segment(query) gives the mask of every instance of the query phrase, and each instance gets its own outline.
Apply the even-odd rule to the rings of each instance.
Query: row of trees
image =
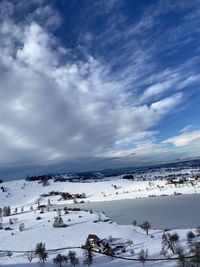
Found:
[[[48,252],[47,252],[45,247],[45,243],[44,243],[41,242],[36,245],[35,251],[29,251],[26,255],[26,257],[30,263],[31,263],[34,258],[38,258],[40,262],[44,263],[48,258]],[[71,265],[75,267],[78,263],[79,265],[79,260],[75,251],[70,250],[67,255],[57,254],[56,257],[53,258],[53,262],[61,267],[63,263],[71,262],[70,263]],[[93,262],[93,255],[92,251],[86,251],[85,249],[84,254],[84,256],[85,258],[83,262],[83,264],[87,264],[89,267]]]
[[[171,233],[164,233],[162,237],[162,248],[161,253],[164,257],[168,259],[170,258],[170,254],[175,255],[172,257],[178,258],[178,266],[183,267],[200,267],[200,242],[193,242],[194,234],[190,231],[187,235],[188,249],[184,249],[180,246],[179,241],[179,237],[177,233],[169,234]],[[53,262],[61,267],[65,263],[69,262],[74,267],[79,264],[79,260],[75,251],[70,250],[67,255],[62,254],[58,254],[53,258]],[[40,242],[36,246],[35,251],[29,251],[26,255],[26,257],[31,263],[34,258],[38,258],[41,263],[44,263],[48,258],[48,253],[45,247],[45,243]],[[89,266],[93,264],[94,253],[89,249],[84,249],[84,257],[83,264]],[[141,249],[138,255],[138,258],[144,265],[148,258],[148,249]],[[11,257],[13,253],[8,252],[7,256]],[[110,255],[106,255],[113,257],[115,254]]]
[[[198,228],[197,230],[197,235],[196,235],[191,231],[190,230],[187,234],[187,243],[188,247],[184,248],[180,245],[179,239],[180,239],[179,235],[176,233],[171,234],[169,233],[164,233],[162,237],[162,245],[161,254],[165,256],[163,257],[170,258],[170,254],[178,256],[178,260],[179,266],[186,267],[199,267],[200,265],[200,242],[195,241],[195,238],[199,235],[198,231],[200,230]]]
[[[0,207],[0,217],[9,216],[11,215],[11,210],[10,206],[6,206],[2,207],[4,208]],[[18,213],[22,213],[24,212],[24,208],[22,205],[21,209],[15,208],[13,212],[14,215]],[[30,208],[31,212],[33,209],[32,205]]]
[[[200,242],[198,242],[196,238],[200,237],[200,227],[196,229],[196,233],[189,231],[187,234],[187,247],[183,248],[180,244],[180,239],[179,235],[175,232],[176,233],[167,233],[165,232],[162,236],[162,243],[161,254],[166,258],[170,258],[172,254],[174,257],[178,257],[178,262],[179,266],[186,267],[200,267]],[[147,236],[151,227],[150,223],[147,221],[143,222],[142,224],[138,225],[136,220],[134,220],[133,223],[134,226],[139,226],[146,232]],[[139,254],[139,258],[143,264],[144,264],[148,257],[148,250],[146,250],[142,249]]]

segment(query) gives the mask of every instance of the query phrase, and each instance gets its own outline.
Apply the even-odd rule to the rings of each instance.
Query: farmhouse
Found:
[[[86,247],[88,247],[95,251],[100,252],[106,253],[110,248],[110,247],[109,243],[107,239],[100,239],[97,235],[91,234],[89,234],[86,242]]]

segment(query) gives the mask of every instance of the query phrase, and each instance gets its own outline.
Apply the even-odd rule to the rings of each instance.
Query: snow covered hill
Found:
[[[47,204],[49,198],[52,204],[66,204],[73,203],[73,200],[61,200],[61,196],[40,197],[45,193],[47,194],[51,192],[67,192],[73,194],[81,194],[85,193],[86,197],[81,201],[89,202],[104,201],[124,199],[132,199],[153,196],[168,195],[172,195],[175,193],[187,194],[196,193],[200,193],[200,184],[199,180],[182,184],[174,185],[168,184],[166,180],[144,181],[136,181],[121,179],[118,177],[112,178],[98,182],[58,182],[54,183],[53,180],[49,180],[49,186],[44,186],[36,181],[17,180],[0,184],[4,187],[4,192],[2,191],[0,195],[0,207],[11,205],[14,208],[29,207],[38,203],[38,201]],[[80,202],[81,198],[76,200]]]
[[[26,250],[35,250],[36,245],[40,242],[45,243],[47,250],[78,246],[84,245],[89,234],[95,234],[101,239],[112,239],[113,246],[119,246],[120,250],[116,253],[124,257],[132,257],[138,258],[142,249],[148,249],[148,258],[160,258],[161,245],[163,230],[150,230],[148,235],[138,226],[129,225],[131,226],[119,225],[106,218],[104,214],[98,214],[87,211],[72,211],[64,212],[64,210],[58,211],[59,204],[60,208],[71,203],[84,201],[86,202],[115,200],[118,199],[131,199],[145,197],[152,195],[173,195],[174,192],[183,194],[200,193],[200,184],[198,180],[189,180],[182,184],[170,184],[165,180],[139,181],[135,181],[123,179],[119,176],[96,182],[95,181],[85,182],[56,182],[49,180],[46,186],[37,181],[30,181],[20,180],[1,183],[0,202],[0,207],[11,206],[11,215],[2,217],[1,219],[0,242],[0,254],[0,265],[17,267],[22,266],[38,266],[38,259],[34,258],[32,263],[28,263]],[[117,259],[112,259],[103,255],[96,255],[93,263],[95,267],[100,266],[142,266],[140,262],[133,262]],[[59,253],[67,255],[70,249],[65,249],[58,251],[48,251],[48,259],[45,266],[54,266],[53,262],[53,258]],[[176,266],[176,263],[169,261],[146,263],[147,266]],[[189,229],[175,231],[180,235],[180,245],[186,247],[186,235]],[[67,227],[59,228],[52,227],[56,216],[60,216]],[[65,200],[61,197],[64,192],[71,193],[68,195],[85,194],[86,198],[73,198]],[[81,265],[84,259],[82,249],[75,249]],[[51,209],[40,207],[45,205],[51,207]],[[9,251],[23,251],[19,253],[15,252],[10,253]],[[23,226],[21,232],[19,226]],[[60,194],[53,194],[58,191]],[[57,210],[53,209],[57,206]]]

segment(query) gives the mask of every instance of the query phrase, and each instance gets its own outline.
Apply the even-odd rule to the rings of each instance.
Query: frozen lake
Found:
[[[138,223],[142,223],[144,220],[148,220],[153,228],[171,228],[194,228],[200,225],[200,194],[191,194],[193,195],[188,195],[160,197],[146,198],[142,199],[124,200],[119,200],[102,202],[98,202],[78,204],[70,205],[71,206],[79,207],[83,209],[91,209],[94,211],[103,211],[106,215],[119,224],[127,225],[132,223],[135,219]]]

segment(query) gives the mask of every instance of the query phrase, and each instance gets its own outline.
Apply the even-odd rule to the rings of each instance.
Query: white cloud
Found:
[[[141,135],[150,127],[154,126],[158,121],[175,107],[181,100],[181,95],[173,95],[158,102],[140,106],[134,105],[134,101],[130,101],[129,96],[124,89],[124,82],[115,82],[114,77],[110,78],[109,68],[100,61],[89,55],[86,61],[80,61],[68,62],[66,53],[61,55],[62,48],[52,35],[42,28],[34,21],[24,27],[24,31],[19,40],[15,37],[19,45],[9,50],[10,63],[4,64],[4,60],[8,55],[8,51],[1,46],[1,67],[6,69],[2,76],[1,86],[7,89],[1,92],[3,101],[0,110],[2,127],[6,127],[13,134],[8,138],[2,137],[5,146],[0,158],[1,162],[12,161],[20,161],[19,153],[23,155],[23,161],[27,152],[33,162],[57,160],[87,156],[93,156],[105,153],[113,148],[116,142],[133,136],[133,132],[137,135]],[[8,30],[6,40],[8,44],[12,41],[12,35]],[[53,49],[56,42],[58,49]],[[113,98],[114,94],[118,97]],[[13,138],[18,136],[19,139]]]
[[[185,133],[189,131],[190,131],[193,126],[192,125],[188,125],[184,127],[180,130],[180,133]]]
[[[191,145],[195,143],[195,145],[197,141],[200,146],[200,131],[198,130],[196,131],[195,131],[184,133],[181,134],[168,139],[162,142],[165,144],[167,143],[172,144],[177,147],[181,147]]]
[[[154,74],[155,68],[154,63],[146,64],[152,57],[151,51],[146,47],[139,47],[136,38],[130,42],[123,42],[127,45],[122,47],[123,53],[118,53],[119,57],[116,61],[107,62],[98,57],[92,56],[85,48],[84,56],[77,59],[76,53],[80,51],[80,46],[68,49],[68,44],[64,47],[54,35],[51,28],[54,23],[56,28],[62,21],[50,6],[42,4],[35,10],[28,13],[27,20],[16,21],[14,14],[15,6],[11,0],[10,6],[4,4],[4,9],[7,8],[6,17],[3,13],[0,25],[0,71],[1,75],[0,84],[0,145],[1,149],[0,160],[0,166],[7,164],[38,164],[55,163],[68,159],[99,157],[127,156],[132,153],[137,155],[138,159],[153,155],[158,158],[161,152],[165,153],[165,146],[153,143],[157,132],[149,129],[157,125],[159,121],[175,109],[183,100],[183,92],[178,93],[170,90],[181,76],[181,69],[159,71],[158,75]],[[121,69],[112,72],[112,67],[119,61],[124,63]],[[154,21],[154,17],[146,19],[149,23],[145,30],[149,29]],[[142,20],[134,31],[138,31],[145,26]],[[130,144],[136,147],[127,150],[122,147]],[[94,38],[89,35],[87,41],[92,42]],[[143,93],[140,83],[147,89]],[[23,3],[19,0],[17,9]],[[187,83],[195,81],[188,78]],[[116,144],[122,146],[115,150]],[[123,37],[123,30],[118,37]],[[165,92],[169,92],[167,96],[163,96]]]
[[[162,93],[169,89],[172,86],[173,82],[172,80],[167,80],[169,81],[165,81],[161,83],[158,83],[154,84],[145,90],[144,94],[142,95],[141,100],[143,101],[147,99],[148,99],[153,96],[157,96],[157,95]]]

